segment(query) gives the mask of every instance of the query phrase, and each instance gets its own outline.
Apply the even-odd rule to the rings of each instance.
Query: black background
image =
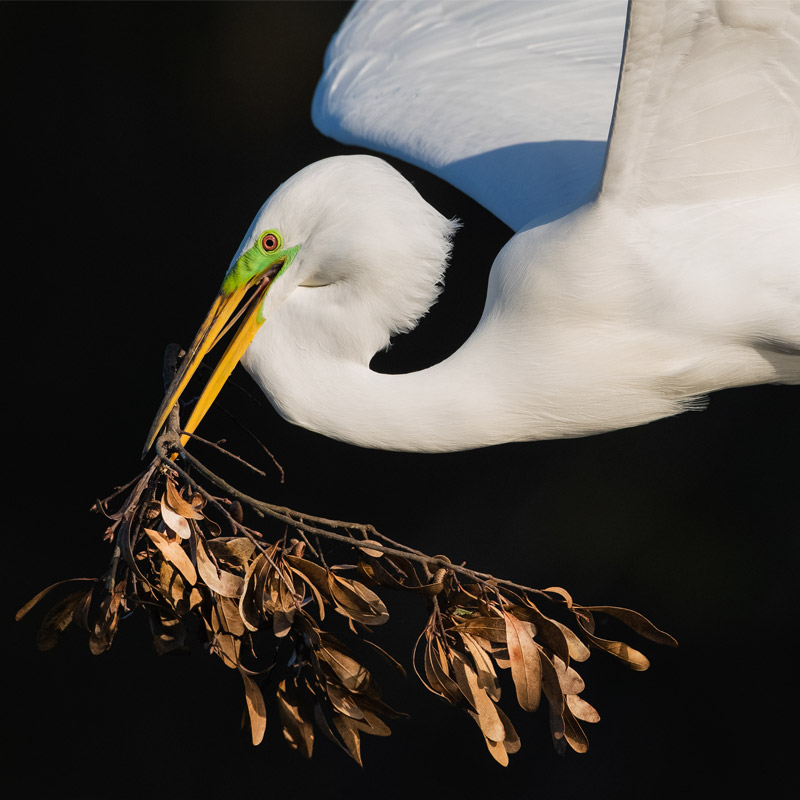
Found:
[[[338,3],[178,4],[7,4],[2,5],[7,154],[13,210],[4,226],[19,249],[5,260],[8,382],[6,511],[4,575],[7,675],[5,681],[6,786],[17,791],[65,793],[86,798],[260,796],[290,791],[302,797],[437,796],[451,786],[455,796],[634,797],[692,796],[783,782],[793,774],[791,729],[797,714],[794,659],[798,483],[797,388],[761,387],[718,393],[705,411],[591,439],[504,446],[460,454],[425,456],[371,452],[325,440],[282,422],[266,403],[245,412],[287,470],[285,486],[271,478],[257,487],[263,496],[315,513],[371,521],[388,535],[533,586],[564,585],[581,601],[636,607],[681,641],[677,650],[641,643],[654,664],[647,673],[634,673],[598,652],[583,668],[588,698],[604,718],[589,729],[590,751],[558,758],[551,750],[544,716],[520,713],[510,691],[504,704],[522,736],[523,748],[505,771],[491,760],[473,723],[408,680],[384,683],[386,699],[414,715],[395,724],[391,739],[365,739],[363,770],[323,739],[307,763],[282,744],[274,708],[265,745],[254,749],[239,728],[242,701],[239,677],[208,656],[156,657],[144,620],[128,619],[110,654],[93,658],[79,632],[47,654],[34,650],[37,614],[17,625],[10,622],[15,609],[42,587],[60,578],[101,573],[108,559],[102,521],[87,511],[93,501],[136,474],[141,443],[161,395],[160,370],[165,344],[190,341],[251,218],[274,186],[313,159],[349,151],[313,130],[308,112],[326,44],[349,7]],[[378,362],[382,370],[405,371],[435,362],[458,346],[479,318],[489,266],[510,231],[460,193],[418,170],[399,165],[431,203],[463,221],[443,298],[423,324]],[[423,606],[389,596],[394,617],[381,642],[405,659],[423,618]],[[231,425],[220,412],[211,412],[204,433],[224,437]],[[235,406],[238,394],[228,389],[220,402]]]

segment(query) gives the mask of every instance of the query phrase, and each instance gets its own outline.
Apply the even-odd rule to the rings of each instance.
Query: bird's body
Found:
[[[768,382],[800,383],[800,11],[795,3],[667,3],[662,0],[635,0],[630,12],[626,50],[601,185],[586,197],[586,186],[551,185],[555,177],[526,171],[535,219],[520,228],[498,255],[491,270],[484,314],[470,339],[443,363],[409,375],[383,375],[369,369],[370,359],[394,334],[410,330],[435,300],[455,227],[427,205],[406,180],[381,160],[370,156],[335,157],[306,168],[277,189],[258,214],[227,275],[235,275],[247,253],[273,258],[262,245],[264,234],[280,236],[281,271],[263,285],[261,320],[242,362],[283,416],[312,430],[359,445],[401,450],[448,451],[515,441],[587,435],[648,422],[695,406],[705,394],[722,388]],[[451,163],[436,154],[433,167],[444,174],[469,161],[460,150]],[[506,209],[496,186],[486,204],[511,221],[518,208]],[[407,133],[412,160],[424,160],[426,141]],[[403,148],[397,137],[386,144],[376,122],[374,147],[392,152]],[[329,108],[336,108],[337,80],[326,74]],[[589,153],[579,142],[564,142],[558,153]],[[541,203],[550,188],[557,196],[555,212]],[[355,23],[376,9],[356,6]],[[342,66],[338,77],[346,84],[349,72]]]

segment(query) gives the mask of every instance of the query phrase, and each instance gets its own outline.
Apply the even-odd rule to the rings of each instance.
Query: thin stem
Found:
[[[224,514],[228,515],[219,502],[215,500],[169,457],[177,452],[209,481],[235,499],[301,531],[361,549],[374,549],[389,555],[399,556],[437,569],[443,568],[470,578],[480,583],[488,583],[492,586],[501,585],[517,590],[549,597],[544,591],[454,564],[442,556],[430,556],[403,546],[397,547],[371,541],[364,543],[354,538],[351,534],[345,535],[320,527],[325,525],[331,528],[352,529],[364,532],[369,530],[383,538],[372,525],[334,520],[303,514],[292,509],[263,502],[249,496],[229,484],[206,467],[171,437],[164,435],[157,440],[156,448],[159,458],[171,468],[175,469],[203,493]],[[309,524],[303,520],[312,520],[315,524]],[[248,531],[246,535],[253,540],[252,534]]]

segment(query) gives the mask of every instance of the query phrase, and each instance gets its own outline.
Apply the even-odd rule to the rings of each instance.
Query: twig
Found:
[[[403,546],[391,546],[372,541],[363,542],[350,535],[340,534],[320,526],[349,530],[351,529],[380,535],[372,525],[335,520],[303,514],[287,507],[270,504],[249,496],[229,484],[210,470],[181,446],[178,439],[165,434],[156,441],[156,452],[163,463],[179,472],[181,476],[195,487],[223,513],[227,515],[227,511],[184,470],[177,466],[171,457],[177,452],[210,482],[235,499],[279,521],[290,525],[301,531],[361,549],[374,549],[389,555],[399,556],[437,569],[442,568],[491,586],[499,585],[549,598],[548,594],[541,590],[454,564],[444,556],[430,556]],[[303,520],[312,520],[315,524],[311,525]],[[248,531],[248,538],[254,539]]]

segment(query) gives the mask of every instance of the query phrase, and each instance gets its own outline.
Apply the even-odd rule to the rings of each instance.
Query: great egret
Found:
[[[496,257],[479,326],[459,350],[437,366],[406,375],[379,374],[369,369],[370,359],[392,336],[410,330],[436,299],[455,227],[418,196],[406,179],[376,156],[339,156],[310,165],[279,186],[255,217],[147,438],[149,446],[202,358],[252,288],[244,318],[185,428],[193,432],[239,359],[284,418],[337,439],[373,448],[441,452],[525,440],[586,435],[636,425],[681,412],[711,390],[764,382],[800,382],[800,11],[797,3],[631,0],[614,116],[599,187],[590,192],[602,153],[585,141],[566,141],[565,126],[578,119],[570,138],[585,136],[614,100],[580,95],[555,111],[564,83],[602,85],[615,4],[357,4],[330,49],[315,108],[318,125],[345,140],[360,141],[428,166],[463,188],[479,184],[476,198],[519,229]],[[557,53],[551,69],[515,83],[530,59]],[[426,83],[456,87],[431,107]]]

